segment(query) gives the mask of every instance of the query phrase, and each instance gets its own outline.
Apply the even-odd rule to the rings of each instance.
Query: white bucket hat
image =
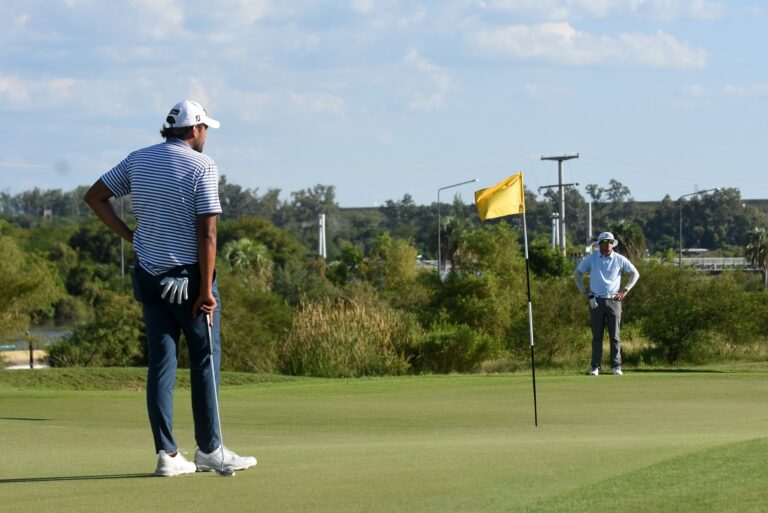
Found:
[[[180,128],[204,124],[211,128],[216,129],[220,127],[220,122],[212,118],[208,117],[207,113],[200,103],[189,100],[184,100],[173,106],[166,119],[167,125],[172,128]]]
[[[613,247],[618,246],[618,241],[616,240],[611,232],[602,232],[598,235],[597,239],[598,243],[602,241],[609,241]]]

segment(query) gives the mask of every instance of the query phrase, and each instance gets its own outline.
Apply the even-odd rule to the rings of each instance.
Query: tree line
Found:
[[[223,175],[220,180],[220,197],[223,209],[222,220],[235,220],[245,217],[261,217],[291,234],[309,248],[317,248],[317,215],[326,214],[328,255],[331,260],[339,258],[345,245],[352,244],[367,250],[378,236],[387,231],[393,237],[412,241],[424,259],[435,259],[437,255],[438,211],[443,220],[442,227],[444,238],[441,254],[451,255],[463,233],[480,225],[474,205],[465,203],[457,196],[443,204],[417,205],[409,193],[398,199],[387,200],[381,207],[361,208],[342,208],[336,201],[334,186],[320,184],[290,193],[287,199],[281,199],[282,190],[272,188],[263,193],[257,189],[248,189],[232,183]],[[565,188],[565,199],[568,244],[574,254],[581,252],[587,242],[587,209],[590,202],[595,233],[617,225],[624,228],[631,242],[644,252],[661,255],[680,246],[679,227],[681,215],[683,220],[682,248],[705,248],[723,256],[741,256],[751,230],[767,226],[768,204],[742,199],[738,188],[726,188],[680,200],[666,196],[657,202],[638,202],[633,199],[629,188],[612,178],[607,185],[588,184],[586,198],[575,188]],[[23,227],[35,226],[45,216],[56,219],[81,219],[93,216],[81,199],[86,187],[79,187],[71,191],[34,189],[14,195],[7,192],[0,193],[0,217]],[[540,196],[526,189],[526,207],[529,230],[534,236],[549,238],[552,214],[559,210],[556,191],[550,190]],[[131,203],[127,199],[122,209],[129,215]]]
[[[333,186],[320,185],[290,194],[290,199],[280,200],[280,191],[246,190],[221,178],[223,213],[220,223],[217,271],[223,301],[222,332],[226,369],[331,376],[514,369],[526,366],[528,341],[521,227],[517,216],[498,222],[479,223],[474,207],[457,198],[443,205],[417,206],[409,195],[372,209],[343,209],[336,204]],[[121,242],[81,205],[80,189],[67,193],[37,190],[1,198],[0,242],[4,255],[0,286],[6,300],[0,307],[0,326],[8,338],[23,333],[30,324],[56,322],[73,326],[72,336],[50,348],[51,365],[144,365],[147,357],[140,305],[131,297],[129,278],[121,272]],[[643,276],[629,303],[626,317],[627,363],[633,365],[763,357],[768,336],[767,297],[757,276],[748,272],[713,276],[666,264],[663,259],[636,262]],[[526,192],[537,347],[544,366],[586,365],[590,338],[586,312],[570,277],[574,263],[549,247],[549,226],[555,198]],[[726,189],[687,201],[682,205],[689,237],[684,246],[705,245],[724,254],[766,254],[765,212],[742,201],[738,191]],[[668,198],[656,204],[635,203],[624,186],[613,180],[607,188],[587,188],[593,199],[609,200],[592,205],[595,227],[614,229],[625,251],[661,255],[675,247],[675,227],[680,205]],[[416,264],[437,254],[437,208],[442,217],[441,252],[451,264],[449,276],[442,281],[431,267]],[[316,255],[316,217],[322,212],[328,219],[328,260]],[[575,218],[587,202],[574,190],[568,190],[566,209]],[[569,234],[573,252],[582,251],[587,231],[572,224]],[[129,224],[133,223],[128,200],[123,207]],[[130,247],[125,248],[126,265],[131,263]]]

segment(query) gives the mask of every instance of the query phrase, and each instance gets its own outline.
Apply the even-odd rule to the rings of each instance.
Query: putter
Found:
[[[217,387],[213,351],[213,346],[211,326],[211,319],[210,314],[206,313],[205,316],[210,353],[210,363],[212,375],[213,389],[214,402],[216,410],[220,441],[221,458],[220,469],[213,469],[219,476],[226,477],[231,477],[235,476],[235,471],[224,469],[224,450],[223,437],[221,425],[220,413],[217,394]]]

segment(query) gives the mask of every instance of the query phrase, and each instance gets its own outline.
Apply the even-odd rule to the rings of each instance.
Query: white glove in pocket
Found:
[[[170,304],[175,303],[180,304],[188,299],[188,278],[184,277],[165,277],[160,283],[160,285],[164,286],[163,290],[161,294],[161,299],[166,299]]]

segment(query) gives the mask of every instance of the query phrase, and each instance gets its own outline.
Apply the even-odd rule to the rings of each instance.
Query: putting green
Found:
[[[155,464],[142,391],[74,391],[0,387],[0,431],[4,439],[0,470],[0,510],[12,512],[101,512],[172,511],[349,512],[389,512],[592,511],[609,508],[624,511],[763,511],[768,501],[768,466],[764,465],[768,419],[768,375],[764,372],[724,373],[627,373],[624,377],[539,376],[539,427],[534,427],[530,376],[435,376],[341,380],[297,380],[224,387],[221,402],[225,441],[233,450],[258,456],[259,466],[226,479],[211,473],[171,478],[149,478]],[[177,391],[176,435],[182,450],[194,451],[188,390]],[[703,479],[709,469],[717,479]]]

